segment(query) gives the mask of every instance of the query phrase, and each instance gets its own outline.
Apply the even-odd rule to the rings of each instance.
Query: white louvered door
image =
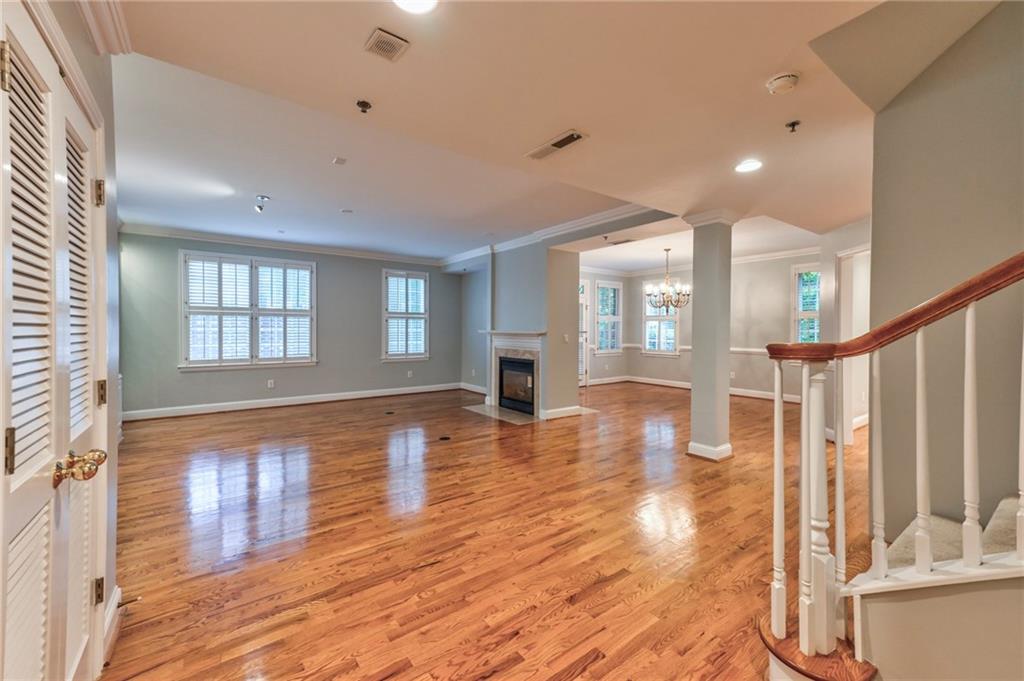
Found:
[[[0,547],[0,608],[4,622],[0,639],[0,665],[4,681],[94,678],[97,664],[89,643],[95,615],[90,586],[95,570],[94,481],[66,480],[54,487],[54,467],[73,449],[82,453],[103,442],[97,434],[99,419],[95,397],[96,317],[94,277],[94,211],[90,189],[95,166],[91,148],[97,136],[63,82],[59,67],[23,4],[3,1],[0,16],[11,65],[8,87],[0,95],[2,186],[0,190],[2,317],[2,361],[0,365],[0,414],[5,430],[5,454],[0,496],[3,543]]]

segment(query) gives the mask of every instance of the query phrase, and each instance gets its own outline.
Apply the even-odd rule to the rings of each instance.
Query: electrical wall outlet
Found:
[[[407,373],[407,377],[410,378],[414,377],[413,376],[413,372],[414,371],[410,370]]]
[[[275,387],[275,383],[274,379],[268,379],[267,382],[267,388],[270,389],[274,389]]]
[[[730,379],[735,379],[736,375],[734,371],[731,371],[730,374]]]

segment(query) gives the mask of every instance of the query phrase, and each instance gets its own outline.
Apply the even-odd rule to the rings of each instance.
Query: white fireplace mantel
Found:
[[[535,416],[542,417],[542,389],[541,360],[543,349],[543,341],[546,331],[516,331],[480,330],[490,336],[490,377],[486,405],[498,406],[498,372],[499,358],[506,355],[520,357],[525,356],[534,360],[535,410]]]

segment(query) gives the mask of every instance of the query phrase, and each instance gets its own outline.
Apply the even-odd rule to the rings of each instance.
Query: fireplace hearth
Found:
[[[535,361],[531,359],[501,356],[499,360],[499,406],[534,415],[535,391],[535,377],[534,373]]]

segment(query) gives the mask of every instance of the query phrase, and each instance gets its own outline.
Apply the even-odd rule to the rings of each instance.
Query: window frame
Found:
[[[822,275],[820,263],[803,263],[792,266],[789,285],[791,298],[790,313],[790,332],[791,342],[799,343],[799,323],[801,319],[818,319],[818,338],[817,342],[821,342],[822,333],[821,318],[822,290]],[[816,272],[819,276],[818,307],[817,312],[800,312],[799,307],[799,275],[808,272]]]
[[[660,356],[678,356],[680,352],[681,320],[681,308],[675,308],[674,314],[664,315],[649,315],[645,289],[648,284],[658,286],[663,283],[663,279],[641,282],[640,296],[641,312],[640,354]],[[657,349],[649,350],[646,346],[646,329],[648,321],[673,321],[675,325],[675,349],[670,351]],[[661,346],[661,327],[659,322],[658,339],[658,345]]]
[[[381,275],[381,290],[382,294],[380,307],[382,312],[381,327],[381,362],[397,362],[424,361],[430,359],[430,273],[426,271],[383,268]],[[422,279],[424,283],[424,313],[394,312],[388,311],[388,302],[387,281],[389,276]],[[424,319],[424,353],[388,353],[388,323],[389,319]],[[405,347],[408,349],[408,336]]]
[[[623,319],[625,302],[623,296],[624,286],[622,282],[604,281],[599,280],[595,282],[594,303],[593,307],[594,313],[593,317],[594,323],[594,354],[599,355],[611,355],[622,354],[624,347],[623,335],[624,331]],[[617,322],[619,326],[618,346],[605,349],[600,349],[600,326],[602,321],[613,323]],[[618,304],[617,315],[600,315],[600,288],[612,288],[618,290],[617,300]]]
[[[308,366],[317,364],[317,326],[316,261],[308,261],[189,249],[179,249],[178,273],[179,277],[179,370],[188,371],[259,368],[289,366]],[[310,306],[309,311],[266,308],[259,308],[257,274],[259,265],[296,269],[307,269],[310,273]],[[187,269],[190,259],[218,262],[217,281],[217,306],[194,306],[189,303]],[[189,358],[189,317],[194,314],[218,315],[218,358],[214,360],[195,360]],[[221,262],[247,265],[249,269],[249,303],[247,307],[223,307]],[[249,320],[249,356],[244,359],[222,359],[223,345],[221,318],[226,315],[246,316]],[[284,357],[277,359],[258,358],[258,324],[260,316],[280,316],[285,318],[283,331]],[[310,355],[288,359],[287,354],[287,317],[310,318]],[[287,305],[287,284],[285,280],[283,291],[283,305]]]

